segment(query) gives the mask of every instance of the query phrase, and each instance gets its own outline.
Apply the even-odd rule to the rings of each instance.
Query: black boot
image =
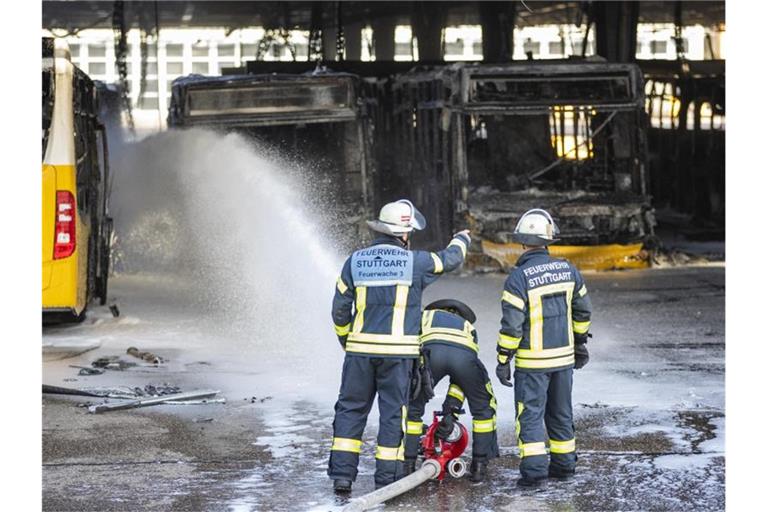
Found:
[[[403,464],[404,474],[404,475],[408,475],[414,472],[415,471],[416,459],[406,458]]]
[[[551,478],[559,480],[568,480],[574,477],[575,473],[575,470],[566,470],[558,468],[550,467],[547,475]]]
[[[334,492],[339,493],[347,493],[351,492],[352,482],[351,480],[339,479],[335,479],[333,485]]]
[[[484,459],[473,459],[471,463],[470,470],[470,482],[476,483],[484,481],[486,477],[487,473],[488,462]]]
[[[517,482],[518,487],[530,488],[534,488],[539,486],[546,478],[533,478],[521,477]]]

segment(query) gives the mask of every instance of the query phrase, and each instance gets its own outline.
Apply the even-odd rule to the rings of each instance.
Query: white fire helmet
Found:
[[[559,234],[559,230],[551,216],[547,211],[540,209],[531,209],[523,214],[518,222],[512,237],[514,241],[527,246],[545,246],[559,240],[554,236]]]
[[[397,201],[388,203],[381,208],[378,220],[372,221],[367,221],[368,226],[373,230],[382,233],[395,236],[400,236],[413,230],[423,230],[426,226],[426,220],[424,217],[408,199],[402,199]]]

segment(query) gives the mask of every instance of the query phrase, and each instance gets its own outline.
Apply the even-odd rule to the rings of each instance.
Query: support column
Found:
[[[484,62],[507,62],[512,60],[513,50],[513,38],[516,4],[512,2],[477,2],[482,29],[482,49]]]
[[[447,7],[446,2],[429,2],[419,1],[414,3],[411,19],[412,33],[418,42],[418,51],[419,61],[432,62],[443,61],[443,51],[442,30],[445,24]]]
[[[345,58],[348,61],[359,61],[361,58],[361,46],[362,42],[361,33],[363,26],[361,23],[349,23],[344,25]]]
[[[637,37],[637,26],[639,14],[639,2],[595,2],[591,5],[594,10],[596,49],[597,54],[612,62],[634,62],[636,53]]]
[[[394,61],[395,51],[395,34],[396,18],[393,17],[374,19],[371,24],[373,32],[373,45],[376,61]]]
[[[323,60],[328,61],[336,60],[337,54],[336,46],[337,32],[335,27],[329,26],[323,26],[322,33]]]

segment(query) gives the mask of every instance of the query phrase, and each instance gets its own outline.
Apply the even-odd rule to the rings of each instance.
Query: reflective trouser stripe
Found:
[[[447,395],[455,398],[463,403],[465,396],[463,390],[458,386],[452,383],[449,387]]]
[[[391,447],[377,446],[375,456],[376,459],[385,460],[404,460],[403,451],[403,444],[397,447]]]
[[[357,453],[361,452],[362,441],[357,439],[345,438],[334,437],[333,440],[332,451],[343,451]]]
[[[547,455],[547,450],[544,442],[535,442],[533,443],[519,443],[520,456],[521,458],[539,455]]]
[[[359,286],[355,288],[356,300],[355,305],[356,313],[354,321],[353,332],[357,333],[361,332],[364,324],[364,312],[367,300],[367,288],[363,286]]]
[[[519,443],[521,429],[520,418],[523,412],[524,408],[524,402],[517,402],[517,413],[515,423],[515,433]]]
[[[573,330],[575,333],[582,334],[587,333],[589,329],[591,321],[578,322],[580,321],[573,321]]]
[[[407,433],[407,417],[408,409],[406,405],[402,405],[401,408],[401,429],[402,433],[401,442],[401,448],[405,449],[403,444]]]
[[[486,433],[493,432],[496,428],[496,417],[494,416],[493,418],[485,420],[473,420],[473,432],[478,433]]]
[[[515,366],[518,368],[537,369],[550,368],[557,368],[563,366],[573,365],[575,361],[574,355],[547,359],[522,359],[518,357],[515,358]]]
[[[435,274],[439,274],[443,272],[444,268],[443,263],[439,256],[435,253],[430,253],[431,256],[434,264],[434,272]]]
[[[575,451],[575,439],[571,439],[566,441],[561,441],[550,439],[549,441],[550,445],[550,449],[551,453],[562,454],[570,453]]]
[[[497,410],[497,401],[495,397],[495,395],[493,391],[491,381],[487,381],[485,386],[491,398],[490,399],[489,404],[491,408],[495,411]]]
[[[510,336],[500,333],[499,337],[497,342],[499,347],[510,350],[517,350],[521,339],[520,337],[514,337]]]
[[[461,250],[463,258],[466,258],[467,250],[467,246],[465,242],[461,239],[457,238],[455,238],[449,243],[449,247],[452,246],[458,246]]]
[[[510,304],[520,310],[525,312],[525,304],[524,300],[517,296],[505,290],[502,295],[502,300]]]
[[[407,421],[407,434],[414,435],[421,435],[423,431],[423,423],[420,421],[416,422],[412,421]]]
[[[351,327],[351,323],[350,323],[343,326],[334,325],[335,333],[336,331],[337,336],[345,336],[349,334]]]
[[[338,290],[342,295],[345,294],[348,289],[347,285],[344,282],[340,276],[337,280],[337,288]]]

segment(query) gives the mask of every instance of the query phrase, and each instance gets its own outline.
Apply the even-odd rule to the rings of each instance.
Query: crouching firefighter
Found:
[[[438,428],[437,436],[446,440],[453,430],[454,424],[466,398],[472,415],[473,448],[470,479],[474,482],[481,482],[486,477],[488,461],[499,455],[496,431],[496,401],[486,369],[478,357],[479,350],[476,331],[473,325],[477,318],[469,306],[457,300],[445,299],[433,302],[426,307],[422,317],[421,341],[424,367],[427,371],[422,371],[422,384],[409,405],[405,451],[405,472],[414,472],[423,427],[422,420],[426,404],[433,394],[430,389],[445,376],[449,376],[450,382],[447,396],[442,406],[443,417]]]
[[[591,314],[591,304],[584,281],[577,268],[565,260],[550,257],[547,246],[557,240],[558,229],[550,215],[542,209],[533,209],[525,213],[518,222],[513,237],[525,250],[506,280],[502,296],[502,317],[497,349],[497,376],[502,384],[510,387],[510,360],[515,359],[514,381],[516,409],[516,432],[521,457],[519,486],[535,486],[548,477],[564,479],[574,474],[577,461],[572,408],[573,369],[583,367],[589,359],[586,347]]]
[[[333,436],[328,472],[337,492],[349,492],[356,477],[363,432],[374,398],[378,393],[379,423],[376,452],[375,484],[377,488],[391,483],[403,476],[404,437],[410,379],[419,357],[419,339],[422,290],[444,273],[457,269],[463,263],[470,242],[469,231],[463,231],[455,235],[447,247],[439,252],[409,251],[411,231],[424,229],[426,222],[422,214],[406,199],[383,205],[377,221],[368,221],[369,228],[381,234],[369,247],[354,252],[344,263],[336,288],[332,310],[332,316],[338,338],[346,352],[333,425]]]

